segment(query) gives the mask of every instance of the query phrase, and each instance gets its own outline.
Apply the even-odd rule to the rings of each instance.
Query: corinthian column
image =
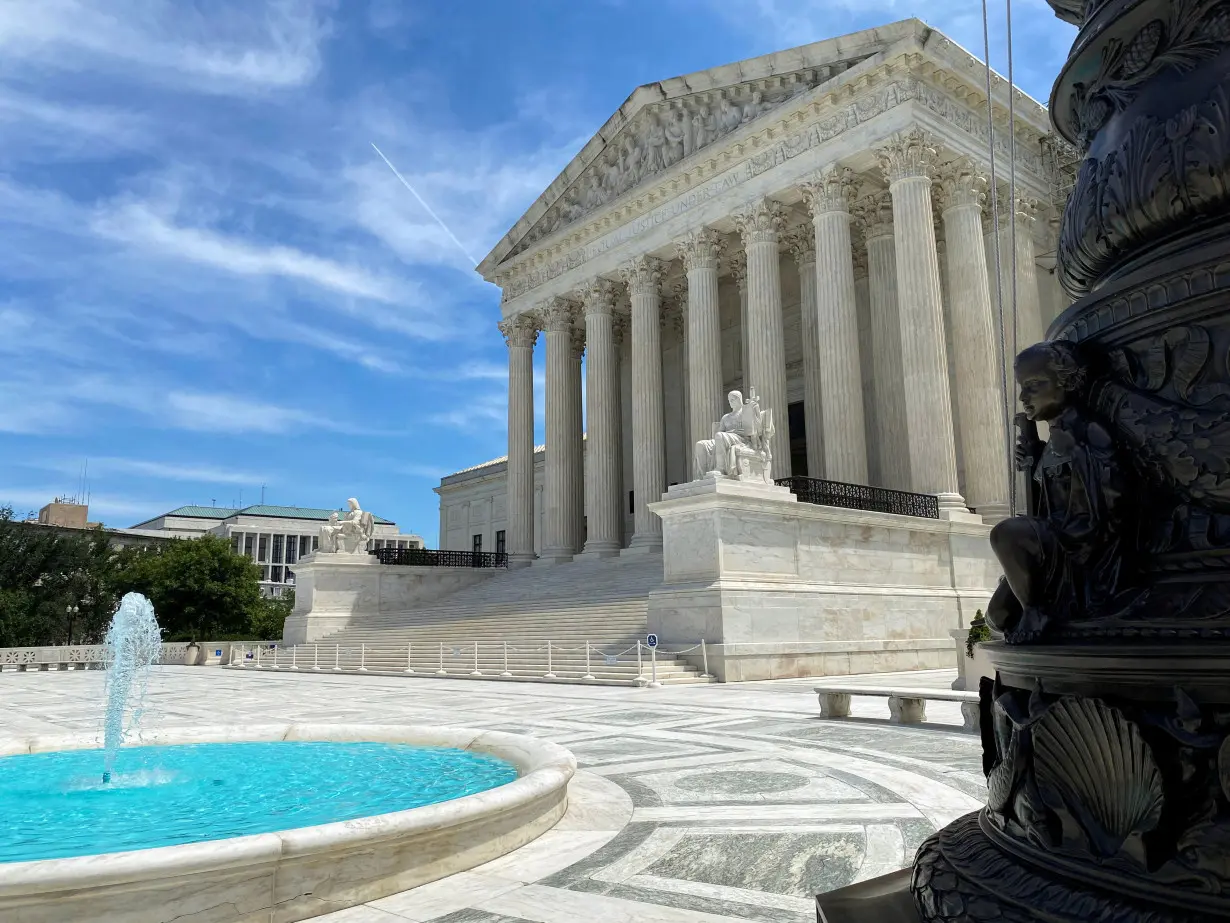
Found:
[[[649,510],[647,504],[659,500],[665,491],[664,412],[660,339],[660,285],[662,274],[661,261],[651,257],[638,257],[622,268],[622,274],[628,286],[631,301],[634,530],[627,553],[660,551],[662,546],[662,527],[660,518]]]
[[[816,256],[814,231],[809,225],[791,233],[787,245],[795,260],[799,276],[802,350],[804,381],[804,408],[808,477],[823,478],[825,474],[822,395],[822,359],[816,302]]]
[[[747,287],[747,266],[746,253],[741,250],[734,250],[729,257],[729,264],[732,279],[736,285],[739,301],[739,330],[740,344],[738,376],[746,391],[748,378],[748,335],[747,310],[748,306]]]
[[[771,441],[773,478],[790,477],[791,468],[785,368],[780,269],[778,246],[779,233],[786,222],[780,204],[767,199],[760,199],[734,217],[747,254],[747,275],[748,301],[746,330],[748,337],[748,370],[745,381],[748,390],[756,388],[762,409],[772,409],[776,433]]]
[[[586,383],[587,419],[585,476],[587,535],[583,553],[588,556],[606,557],[617,554],[620,548],[620,486],[618,446],[619,408],[618,370],[613,329],[614,284],[599,278],[585,286],[581,292],[584,309],[588,357],[586,365]]]
[[[533,350],[537,337],[536,319],[529,315],[520,315],[499,323],[499,327],[505,338],[509,357],[508,416],[508,458],[506,471],[508,528],[506,548],[511,568],[529,565],[534,560],[534,429]]]
[[[574,316],[574,325],[570,333],[570,346],[567,382],[570,415],[568,433],[573,445],[568,457],[569,466],[567,476],[572,492],[569,523],[570,546],[574,554],[578,554],[583,550],[585,529],[585,449],[584,414],[582,392],[582,359],[585,347],[585,327],[576,325]]]
[[[829,480],[866,485],[868,478],[867,455],[850,221],[850,199],[854,191],[853,174],[848,169],[832,166],[802,188],[814,225],[816,256],[816,297],[817,325],[821,354],[821,384],[823,403],[825,475]]]
[[[548,300],[542,307],[547,343],[546,388],[546,446],[544,500],[544,539],[540,560],[549,563],[568,561],[574,556],[576,500],[573,480],[577,442],[573,431],[575,424],[572,390],[570,379],[574,368],[573,349],[574,310],[571,302],[559,297]]]
[[[917,128],[896,134],[878,153],[892,197],[900,318],[903,376],[905,388],[911,478],[914,492],[938,495],[942,513],[966,508],[959,492],[952,412],[947,371],[943,310],[931,195],[932,176],[937,154],[929,136]]]
[[[1004,423],[999,409],[1003,406],[1003,394],[999,379],[998,347],[982,230],[982,209],[987,183],[969,158],[961,158],[941,170],[939,178],[940,201],[947,245],[949,301],[962,455],[965,468],[965,485],[970,505],[990,523],[1008,516],[1008,478]]]
[[[908,491],[912,485],[910,474],[905,386],[903,375],[901,341],[901,324],[898,301],[896,256],[891,195],[882,192],[863,202],[858,214],[863,224],[867,254],[875,405],[873,413],[881,486]]]
[[[719,234],[710,229],[704,228],[689,235],[676,247],[686,269],[687,283],[686,335],[688,374],[688,414],[690,421],[689,447],[697,441],[710,438],[713,418],[722,406],[723,379],[721,365],[721,338],[718,291]]]

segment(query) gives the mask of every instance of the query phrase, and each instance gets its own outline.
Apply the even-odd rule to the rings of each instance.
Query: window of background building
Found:
[[[478,553],[482,551],[482,534],[474,534],[472,538],[472,552]]]
[[[279,564],[283,562],[284,542],[284,535],[280,534],[273,535],[272,550],[272,563]]]
[[[297,549],[298,545],[297,536],[290,535],[286,536],[285,557],[285,563],[290,564],[296,563],[297,559]]]
[[[311,553],[312,549],[312,536],[299,536],[299,554],[301,557]]]
[[[245,534],[244,539],[244,554],[251,558],[253,555],[255,535],[251,534]]]
[[[232,546],[234,553],[238,554],[242,554],[243,538],[242,533],[235,533],[233,537]]]
[[[496,535],[496,553],[501,554],[506,553],[506,530],[497,530]]]
[[[319,546],[319,536],[313,536],[311,539],[311,547],[313,552],[317,551]]]
[[[280,566],[273,566],[271,569],[272,576],[271,577],[272,582],[277,583],[282,583],[282,578],[283,568]]]
[[[268,536],[263,534],[259,536],[258,551],[258,561],[263,562],[268,562],[269,560],[268,554],[269,550],[268,545]]]

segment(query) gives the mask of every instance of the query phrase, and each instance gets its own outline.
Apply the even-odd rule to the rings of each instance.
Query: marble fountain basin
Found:
[[[462,728],[297,723],[172,729],[143,733],[141,744],[167,744],[293,741],[365,742],[453,748],[503,759],[518,770],[518,779],[481,792],[411,809],[307,827],[149,849],[0,864],[0,919],[8,923],[168,923],[291,923],[400,892],[485,863],[525,845],[555,825],[567,809],[567,786],[577,766],[571,753],[555,744],[520,735]],[[96,748],[96,734],[0,739],[0,756]]]

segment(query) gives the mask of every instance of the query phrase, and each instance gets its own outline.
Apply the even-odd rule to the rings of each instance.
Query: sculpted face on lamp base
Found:
[[[741,391],[733,390],[728,394],[729,410],[714,427],[713,438],[696,442],[694,453],[694,479],[699,480],[708,476],[726,477],[772,484],[772,456],[770,444],[775,431],[771,410],[762,410],[754,389],[750,389],[748,398],[745,402]]]
[[[374,531],[374,516],[370,513],[362,510],[356,498],[350,498],[347,502],[349,510],[341,519],[336,512],[332,513],[327,524],[321,527],[319,539],[319,551],[325,553],[366,554]]]

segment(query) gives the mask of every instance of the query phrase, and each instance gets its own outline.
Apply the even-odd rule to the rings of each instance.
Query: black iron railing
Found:
[[[934,495],[922,494],[802,477],[776,479],[776,485],[787,487],[802,502],[842,508],[890,513],[924,518],[939,519],[938,498]]]
[[[500,568],[508,566],[508,554],[501,552],[481,552],[404,548],[383,548],[370,551],[382,564],[411,566],[448,567]]]

